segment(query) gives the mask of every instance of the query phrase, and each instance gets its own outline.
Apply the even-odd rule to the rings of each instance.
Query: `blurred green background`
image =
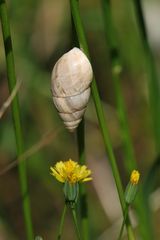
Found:
[[[29,188],[35,236],[40,235],[46,240],[55,239],[62,209],[64,204],[62,186],[53,179],[49,172],[49,167],[58,161],[70,159],[78,160],[76,133],[72,134],[66,130],[53,105],[50,87],[50,78],[52,69],[58,58],[72,47],[72,36],[69,1],[45,0],[38,1],[22,0],[8,1],[8,5],[13,41],[17,79],[23,81],[19,91],[23,133],[25,142],[26,158],[28,172]],[[112,0],[112,7],[119,48],[124,68],[121,81],[128,117],[130,130],[137,160],[142,179],[146,177],[151,165],[155,160],[156,156],[152,125],[152,118],[148,100],[147,78],[144,49],[136,19],[132,1],[125,1]],[[90,229],[93,240],[116,239],[120,226],[119,220],[121,212],[111,171],[106,157],[93,103],[91,98],[85,115],[86,123],[86,150],[87,162],[93,173],[93,183],[87,183],[89,206]],[[122,142],[119,124],[115,107],[115,99],[111,74],[111,65],[105,37],[100,0],[88,0],[80,1],[81,13],[87,37],[94,70],[109,127],[113,145],[124,186],[128,183],[123,163],[124,158],[122,148]],[[16,151],[12,117],[9,108],[0,121],[0,240],[26,240],[25,235],[17,168],[15,167],[2,174],[3,169],[16,159]],[[160,58],[160,31],[159,27],[160,13],[160,2],[155,0],[150,1],[144,0],[143,4],[151,48],[153,52],[157,68],[159,72]],[[0,33],[0,107],[9,95],[8,90],[5,60],[2,37]],[[160,197],[159,178],[151,197],[151,207],[153,211],[153,220],[156,239],[160,239],[160,231],[158,227],[160,222]],[[68,212],[64,230],[64,239],[72,240],[76,239],[70,214]],[[136,218],[133,212],[133,220],[136,225]]]

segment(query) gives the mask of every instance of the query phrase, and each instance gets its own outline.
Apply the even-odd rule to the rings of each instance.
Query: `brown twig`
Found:
[[[19,162],[22,161],[26,160],[31,156],[37,152],[41,149],[49,144],[53,138],[57,137],[57,135],[61,132],[59,131],[63,129],[62,128],[58,128],[57,130],[56,128],[56,132],[53,128],[51,131],[49,131],[42,136],[42,138],[29,149],[25,152],[19,157],[14,161],[10,163],[0,171],[0,176],[4,175],[5,174],[13,168],[18,165]]]
[[[1,108],[0,109],[0,120],[4,114],[9,106],[11,105],[11,103],[16,95],[21,85],[22,81],[17,81],[17,82],[9,97],[7,99],[3,104]]]

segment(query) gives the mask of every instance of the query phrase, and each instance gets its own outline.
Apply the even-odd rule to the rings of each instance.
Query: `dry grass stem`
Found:
[[[63,128],[59,128],[55,130],[53,129],[50,131],[49,131],[42,136],[42,138],[29,149],[26,151],[19,157],[14,161],[10,163],[0,171],[0,176],[4,175],[5,174],[13,168],[18,165],[19,162],[26,160],[34,154],[39,151],[46,146],[50,144],[50,143],[53,139],[54,138],[59,134],[62,129]]]
[[[16,85],[15,86],[7,100],[5,101],[0,109],[0,120],[4,114],[9,106],[10,106],[20,87],[22,82],[23,81],[17,81]]]

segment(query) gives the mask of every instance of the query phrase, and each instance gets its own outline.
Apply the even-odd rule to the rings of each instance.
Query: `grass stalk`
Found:
[[[153,54],[150,47],[148,36],[145,23],[142,6],[141,0],[134,0],[133,2],[137,21],[137,25],[138,25],[145,53],[146,66],[146,70],[148,79],[147,80],[148,86],[149,100],[150,108],[152,116],[152,123],[155,140],[155,144],[158,157],[160,150],[159,145],[160,147],[160,126],[159,128],[160,120],[160,94],[159,79],[158,77],[154,59]],[[144,238],[148,240],[150,239],[154,239],[154,236],[152,226],[152,221],[151,216],[146,223],[148,223],[147,233],[149,232],[150,234],[146,234],[146,238]],[[144,201],[147,208],[148,205],[148,211],[145,213],[149,215],[149,207],[148,198],[147,200],[145,195],[144,197]],[[144,187],[144,194],[147,190],[147,187],[146,190]],[[144,234],[145,236],[145,232],[144,230]]]
[[[60,240],[62,236],[63,227],[64,225],[64,221],[66,213],[67,207],[65,203],[64,207],[61,218],[58,232],[57,240]]]
[[[10,29],[10,25],[8,16],[6,3],[5,0],[0,0],[0,14],[2,27],[2,31],[5,50],[6,61],[9,90],[10,94],[14,88],[16,84],[16,78],[14,60],[11,35]],[[31,217],[30,206],[28,191],[27,180],[27,175],[26,170],[25,161],[21,161],[18,166],[20,183],[21,192],[24,217],[26,231],[27,237],[28,240],[33,240],[33,233]],[[22,130],[20,116],[20,110],[18,96],[16,95],[11,104],[14,127],[15,136],[17,149],[17,156],[20,157],[20,156],[23,152],[23,143]]]
[[[95,105],[96,110],[100,126],[101,131],[102,133],[106,151],[108,155],[110,162],[117,189],[118,192],[123,214],[124,214],[125,209],[126,205],[125,201],[124,196],[123,188],[120,176],[116,162],[116,160],[114,156],[110,138],[108,129],[106,123],[102,106],[96,82],[94,77],[91,87],[92,89],[92,94]],[[79,5],[78,0],[70,0],[71,11],[75,26],[79,42],[80,47],[88,57],[89,58],[90,58],[86,38],[84,32],[82,23],[79,10]],[[126,224],[127,228],[128,236],[130,235],[134,236],[128,217],[127,218]]]
[[[121,130],[122,138],[124,149],[124,164],[128,175],[128,177],[133,169],[137,169],[137,163],[135,158],[133,146],[130,134],[129,129],[126,111],[123,96],[121,86],[121,72],[123,68],[121,61],[121,60],[118,49],[118,45],[111,11],[111,5],[109,0],[102,0],[102,5],[104,21],[106,39],[109,50],[111,62],[111,69],[112,77],[114,84],[114,89],[116,98],[116,102],[118,113],[119,120],[121,125]],[[147,219],[147,210],[144,203],[144,198],[142,188],[140,188],[139,191],[136,202],[136,208],[138,212],[139,222],[143,222],[145,224],[140,224],[140,230],[141,234],[143,237],[143,239],[149,239],[149,236],[151,236],[151,231],[149,223],[148,223],[144,220]]]
[[[78,224],[76,211],[74,207],[73,209],[71,206],[71,208],[73,219],[75,226],[77,237],[78,240],[81,240],[81,238]]]
[[[84,184],[80,184],[79,186],[80,194],[80,212],[81,222],[82,234],[83,240],[88,240],[89,238],[89,228],[88,211],[87,196],[86,187]],[[83,119],[80,124],[77,130],[78,149],[79,155],[79,161],[81,165],[85,165],[86,164],[85,157],[85,151],[84,153],[85,147],[85,136],[84,131],[85,124],[84,119]]]
[[[109,52],[111,63],[111,70],[112,78],[114,85],[114,89],[118,114],[119,121],[121,126],[121,131],[123,146],[125,158],[124,156],[124,164],[127,171],[128,177],[129,177],[131,172],[133,169],[137,169],[137,164],[134,155],[134,151],[132,142],[129,130],[128,121],[125,107],[124,100],[121,87],[121,73],[123,69],[119,53],[117,41],[112,16],[111,9],[111,5],[109,0],[101,0],[102,4],[103,15],[105,31],[106,39],[109,50]]]
[[[80,184],[79,187],[79,194],[80,198],[79,211],[81,227],[82,234],[83,240],[88,240],[89,238],[89,226],[88,213],[87,194],[86,187],[84,184]],[[83,118],[78,127],[77,132],[77,143],[78,147],[79,163],[82,165],[86,165],[85,152],[85,122],[84,118]],[[73,19],[72,15],[71,14],[72,30],[72,37],[73,47],[77,46],[78,48],[79,46],[79,44],[77,35]]]
[[[126,205],[126,207],[124,217],[120,231],[119,235],[118,240],[121,240],[122,237],[125,224],[126,218],[128,214],[128,205]]]
[[[160,150],[159,145],[160,147],[160,94],[159,81],[156,69],[155,64],[154,58],[150,47],[147,33],[144,18],[141,0],[134,0],[134,7],[138,25],[141,37],[145,52],[146,58],[145,56],[146,62],[146,71],[148,75],[148,88],[150,105],[151,113],[152,113],[153,127],[155,137],[156,149],[159,155]]]

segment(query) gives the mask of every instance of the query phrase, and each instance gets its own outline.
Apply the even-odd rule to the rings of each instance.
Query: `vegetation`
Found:
[[[160,209],[159,200],[159,146],[160,138],[159,123],[160,118],[159,75],[156,67],[159,63],[159,51],[154,44],[152,48],[144,17],[144,9],[140,1],[136,0],[130,2],[102,0],[98,1],[82,1],[78,0],[62,1],[26,1],[22,2],[0,0],[0,15],[1,23],[0,46],[0,173],[0,239],[25,239],[29,240],[74,239],[88,240],[125,239],[133,240],[139,238],[144,240],[159,239],[159,214]],[[51,72],[56,61],[66,52],[75,46],[81,48],[91,62],[94,74],[91,86],[91,97],[83,119],[74,133],[67,132],[53,104],[50,88]],[[160,4],[155,0],[152,4]],[[152,7],[148,11],[152,13]]]

